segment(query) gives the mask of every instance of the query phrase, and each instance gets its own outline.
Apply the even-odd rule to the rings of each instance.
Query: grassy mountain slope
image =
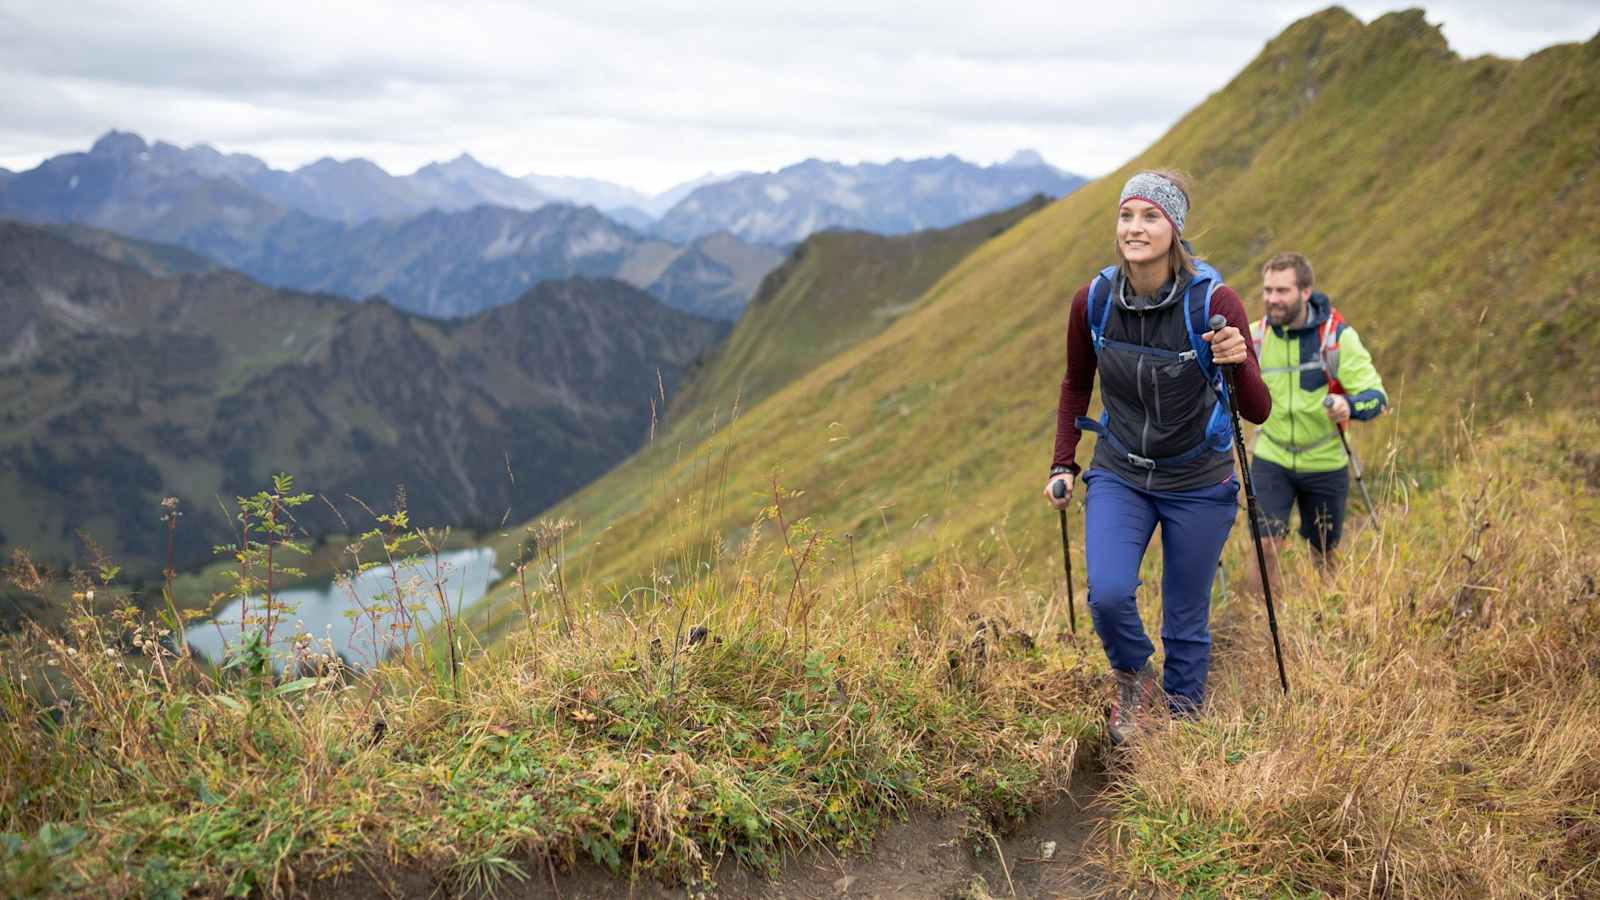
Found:
[[[1036,495],[1049,463],[1067,300],[1108,258],[1116,196],[1124,177],[1140,168],[1175,164],[1194,175],[1196,204],[1188,235],[1255,308],[1261,262],[1275,249],[1299,248],[1317,265],[1321,282],[1372,348],[1395,402],[1395,414],[1355,430],[1369,463],[1382,461],[1400,429],[1411,437],[1402,466],[1417,462],[1472,402],[1482,418],[1542,406],[1600,407],[1600,322],[1594,290],[1600,263],[1591,238],[1600,223],[1600,185],[1594,148],[1600,135],[1600,41],[1553,47],[1521,61],[1457,58],[1418,11],[1388,15],[1366,25],[1335,8],[1295,23],[1227,85],[1124,168],[1058,202],[977,250],[932,289],[925,302],[882,334],[831,359],[702,443],[673,449],[671,467],[650,456],[647,473],[625,467],[582,492],[558,511],[586,528],[573,546],[604,533],[592,565],[595,577],[635,579],[679,555],[697,556],[712,545],[712,534],[739,537],[771,491],[770,476],[806,492],[796,511],[854,535],[857,552],[891,550],[926,559],[941,543],[983,537],[995,524],[1014,519],[1032,552],[1047,553],[1054,524]],[[714,467],[724,503],[674,545],[668,513]]]
[[[736,400],[748,408],[829,357],[881,331],[915,307],[929,287],[982,242],[997,235],[1048,204],[1041,196],[1019,205],[948,228],[891,236],[851,231],[826,231],[808,237],[762,285],[736,326],[705,367],[671,403],[673,417],[706,418],[714,406],[729,410]]]
[[[724,332],[724,325],[680,314],[621,282],[576,280],[540,284],[517,301],[460,322],[443,323],[403,313],[378,300],[355,305],[335,297],[273,290],[229,271],[160,279],[115,263],[34,226],[0,223],[0,460],[0,540],[54,562],[76,558],[76,531],[87,531],[131,571],[148,573],[161,565],[166,537],[156,526],[160,498],[176,494],[186,510],[177,550],[180,566],[205,560],[230,531],[216,502],[259,490],[274,472],[289,471],[339,505],[358,527],[364,519],[348,494],[384,509],[398,484],[405,484],[414,517],[435,524],[489,523],[554,502],[631,452],[651,427],[650,392],[675,384],[681,371]],[[348,530],[320,503],[302,521],[313,533]]]
[[[78,224],[44,225],[47,230],[76,244],[103,258],[136,268],[150,275],[165,276],[211,272],[222,268],[218,263],[197,253],[176,246],[141,240]]]

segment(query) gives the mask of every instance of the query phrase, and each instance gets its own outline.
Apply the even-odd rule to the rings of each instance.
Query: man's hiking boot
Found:
[[[1111,710],[1108,729],[1113,745],[1122,746],[1134,739],[1140,723],[1145,716],[1152,697],[1154,672],[1147,662],[1138,672],[1113,668],[1116,690]]]

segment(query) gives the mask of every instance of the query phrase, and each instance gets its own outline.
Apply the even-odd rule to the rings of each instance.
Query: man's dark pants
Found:
[[[1333,550],[1339,542],[1345,517],[1349,486],[1349,472],[1344,468],[1327,472],[1297,472],[1256,456],[1252,464],[1252,478],[1262,519],[1263,537],[1282,538],[1287,532],[1291,507],[1298,507],[1300,515],[1299,533],[1323,555]]]

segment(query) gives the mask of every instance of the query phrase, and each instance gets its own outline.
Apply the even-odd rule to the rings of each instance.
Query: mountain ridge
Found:
[[[224,154],[203,141],[186,148],[158,139],[151,143],[139,134],[112,128],[96,139],[86,151],[70,151],[49,157],[23,176],[54,162],[58,168],[81,157],[132,164],[147,164],[165,177],[190,173],[206,178],[222,178],[258,192],[273,205],[352,225],[371,219],[405,217],[431,209],[458,210],[485,203],[530,211],[550,201],[592,206],[603,212],[637,210],[626,214],[637,222],[637,212],[658,220],[697,190],[752,176],[770,178],[818,164],[836,171],[883,172],[922,163],[960,164],[976,171],[1035,170],[1072,185],[1082,180],[1046,162],[1036,150],[1022,148],[1006,161],[986,167],[966,162],[953,154],[910,160],[896,158],[885,163],[865,162],[851,166],[811,158],[771,172],[710,172],[653,194],[595,177],[528,174],[517,178],[482,163],[465,150],[450,160],[429,162],[407,175],[394,175],[373,161],[358,156],[346,159],[325,156],[292,169],[277,169],[247,152]],[[1060,185],[1041,174],[1037,191],[1055,194]]]
[[[707,353],[709,357],[668,406],[671,421],[695,420],[703,428],[719,418],[725,421],[734,406],[752,407],[815,365],[885,329],[917,306],[928,289],[946,272],[980,244],[1000,234],[1047,206],[1048,199],[1039,194],[1019,205],[943,229],[932,229],[900,235],[879,235],[870,232],[831,230],[810,235],[765,279],[727,339]]]
[[[367,212],[395,213],[416,204],[394,192],[395,182],[371,162],[319,160],[293,174],[270,170],[252,157],[222,155],[207,147],[182,150],[169,144],[148,145],[139,135],[112,131],[96,142],[89,152],[60,155],[11,180],[0,193],[0,214],[28,221],[78,223],[185,248],[280,287],[336,291],[356,299],[381,292],[408,309],[438,316],[462,316],[512,299],[539,280],[577,275],[620,277],[686,311],[732,320],[764,273],[780,261],[780,252],[756,246],[726,248],[713,264],[695,241],[674,245],[567,204],[540,203],[531,210],[479,202],[461,209],[428,207],[412,215],[362,219],[342,204],[343,188],[319,194],[320,185],[354,179],[373,188],[358,192]],[[464,156],[418,174],[436,189],[506,200],[503,191],[532,193],[531,189]],[[471,246],[463,235],[483,230],[486,216],[523,239],[540,231],[540,246],[520,253],[486,242]],[[550,234],[544,223],[560,220],[577,229],[569,234]],[[615,253],[597,255],[596,240],[614,245]]]
[[[707,266],[706,239],[678,246],[622,226],[594,208],[551,203],[527,212],[486,204],[459,211],[429,210],[411,218],[346,225],[292,213],[265,231],[257,247],[223,260],[251,276],[277,286],[333,292],[356,298],[382,293],[402,309],[443,319],[470,315],[511,299],[540,281],[578,276],[619,278],[683,311],[730,321],[736,317],[762,276],[782,260],[778,250],[740,242],[714,241],[721,254]]]
[[[940,157],[849,165],[810,158],[769,173],[753,173],[698,188],[662,215],[655,232],[678,241],[711,230],[726,230],[746,240],[780,246],[793,244],[817,231],[840,228],[895,234],[948,226],[1019,203],[1036,193],[1063,196],[1085,183],[1081,177],[1064,174],[1048,164],[1023,166],[1004,163],[981,167],[950,154]]]
[[[276,290],[227,270],[159,277],[107,259],[41,227],[0,222],[0,367],[0,498],[0,531],[8,547],[26,546],[44,561],[77,559],[76,533],[87,532],[134,575],[149,575],[162,563],[164,536],[150,526],[162,496],[179,496],[186,516],[177,549],[179,568],[203,562],[229,532],[215,499],[254,493],[274,472],[288,471],[335,503],[350,522],[365,522],[351,495],[383,510],[403,482],[414,520],[444,525],[489,525],[508,514],[530,514],[605,470],[645,439],[652,420],[651,396],[674,387],[685,369],[726,332],[726,325],[676,312],[643,292],[615,280],[576,279],[538,284],[515,300],[468,319],[443,323],[406,313],[377,298],[354,304],[340,297]],[[347,530],[330,509],[309,510],[301,523],[314,534]]]

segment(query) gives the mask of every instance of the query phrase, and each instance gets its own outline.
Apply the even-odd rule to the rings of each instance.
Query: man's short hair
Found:
[[[1270,258],[1262,268],[1263,277],[1268,271],[1277,271],[1287,269],[1294,269],[1297,289],[1309,289],[1313,287],[1314,281],[1314,276],[1312,268],[1309,262],[1302,254],[1295,252],[1281,252]]]

